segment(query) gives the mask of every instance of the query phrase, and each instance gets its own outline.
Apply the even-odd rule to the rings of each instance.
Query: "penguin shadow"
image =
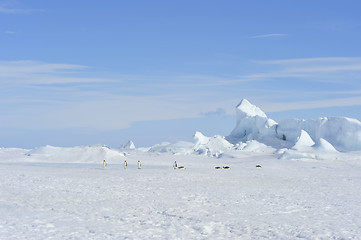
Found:
[[[225,166],[219,167],[221,166],[216,166],[215,168],[216,170],[223,169],[230,169],[230,167],[229,166]]]
[[[175,161],[173,165],[173,167],[176,171],[176,169],[182,170],[185,170],[185,167],[183,166],[178,166],[177,162]]]

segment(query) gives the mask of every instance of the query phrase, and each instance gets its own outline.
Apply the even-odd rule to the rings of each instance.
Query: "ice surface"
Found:
[[[65,159],[61,155],[50,160],[63,163],[28,162],[28,156],[21,150],[0,152],[0,239],[299,239],[358,239],[361,234],[361,198],[360,157],[355,154],[347,158],[331,161],[301,161],[285,159],[277,159],[273,153],[243,152],[236,158],[214,158],[196,155],[174,155],[170,153],[132,152],[127,156],[128,168],[123,168],[121,159],[102,169],[102,157],[95,163],[72,163],[73,158]],[[185,166],[187,170],[174,170],[172,166],[175,160],[180,165]],[[142,163],[142,169],[138,170],[136,164],[139,159]],[[217,170],[216,166],[230,166],[228,170],[223,169]],[[41,155],[29,157],[34,160]],[[11,160],[4,161],[4,155]],[[263,168],[255,168],[259,164]]]

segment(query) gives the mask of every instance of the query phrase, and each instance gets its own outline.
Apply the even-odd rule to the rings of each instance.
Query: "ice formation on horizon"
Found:
[[[318,144],[325,141],[335,149],[342,152],[355,151],[361,150],[361,122],[355,119],[344,117],[326,117],[308,120],[300,119],[284,119],[277,123],[271,119],[269,119],[263,111],[250,103],[244,98],[236,108],[237,120],[236,126],[228,137],[229,140],[234,143],[240,141],[256,140],[280,149],[280,140],[284,141],[285,146],[294,147],[301,137],[306,134],[309,135],[309,139]],[[327,149],[331,149],[329,146]]]
[[[355,119],[343,117],[326,117],[308,120],[300,119],[283,119],[278,123],[271,119],[258,107],[243,99],[236,107],[236,125],[232,132],[227,136],[216,135],[212,137],[205,136],[200,132],[194,133],[194,142],[180,141],[172,143],[166,142],[160,143],[148,148],[136,148],[133,142],[129,141],[124,144],[118,149],[112,149],[106,146],[101,145],[85,146],[79,146],[70,148],[47,146],[37,148],[30,150],[25,150],[19,151],[20,155],[28,155],[27,161],[54,162],[58,161],[71,162],[83,162],[87,163],[94,162],[105,159],[109,162],[118,162],[123,158],[129,156],[128,149],[132,154],[141,153],[159,153],[182,154],[186,155],[193,154],[219,158],[224,157],[236,157],[242,154],[255,154],[259,153],[276,154],[279,158],[286,159],[337,159],[340,154],[355,151],[361,151],[361,122]],[[19,150],[1,149],[0,154],[5,156]]]
[[[136,149],[135,145],[133,141],[130,140],[125,143],[121,145],[120,149],[129,150],[134,150]]]

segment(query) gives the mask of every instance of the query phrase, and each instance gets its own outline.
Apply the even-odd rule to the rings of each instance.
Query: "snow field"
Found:
[[[28,163],[17,162],[0,164],[0,209],[1,213],[0,226],[0,239],[298,239],[357,239],[361,234],[361,189],[360,165],[355,161],[294,161],[278,159],[273,155],[259,153],[245,154],[236,158],[227,158],[217,159],[200,156],[183,156],[167,154],[136,153],[128,156],[128,168],[124,170],[122,164],[109,164],[106,169],[102,169],[101,158],[98,164],[80,163],[76,164]],[[175,160],[181,165],[185,166],[187,170],[174,170],[172,165]],[[143,168],[139,171],[136,166],[137,159],[142,162]],[[226,166],[231,168],[215,170],[215,166]],[[256,164],[260,164],[263,168],[255,168]]]

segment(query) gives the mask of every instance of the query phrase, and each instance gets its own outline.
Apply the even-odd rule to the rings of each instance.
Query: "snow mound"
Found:
[[[212,137],[207,137],[202,134],[203,133],[197,132],[194,135],[194,137],[195,143],[193,148],[194,152],[200,155],[205,155],[213,157],[220,157],[222,156],[224,152],[228,152],[234,149],[234,145],[227,141],[224,136],[216,135]]]
[[[243,148],[242,149],[243,151],[250,152],[267,152],[271,151],[273,152],[276,150],[271,147],[259,142],[255,140],[252,140],[245,143]]]
[[[296,143],[293,147],[292,149],[300,151],[308,149],[314,145],[315,144],[314,142],[306,131],[302,130],[301,129],[301,133]]]
[[[106,146],[97,145],[89,146],[81,146],[66,148],[68,147],[56,147],[48,145],[42,147],[36,148],[32,150],[27,153],[29,161],[40,162],[45,162],[68,163],[101,163],[105,159],[109,163],[118,163],[124,160],[124,153],[110,148]]]
[[[317,144],[313,144],[313,141],[309,135],[302,129],[301,134],[299,139],[293,148],[284,151],[280,158],[285,159],[305,159],[330,160],[334,160],[339,158],[340,154],[330,143],[325,140],[321,138]]]
[[[334,148],[332,144],[329,143],[329,142],[322,138],[320,138],[318,143],[313,146],[315,149],[315,150],[323,152],[328,152],[332,153],[330,152],[338,153],[338,151]]]
[[[169,153],[178,154],[182,153],[183,154],[187,154],[191,153],[192,149],[192,148],[194,145],[193,143],[184,141],[180,141],[173,143],[165,142],[153,146],[147,151],[150,152],[159,152],[163,153],[167,152]]]
[[[1,162],[19,162],[23,161],[24,157],[24,155],[26,155],[28,154],[30,150],[23,149],[19,148],[0,148],[0,156]]]

